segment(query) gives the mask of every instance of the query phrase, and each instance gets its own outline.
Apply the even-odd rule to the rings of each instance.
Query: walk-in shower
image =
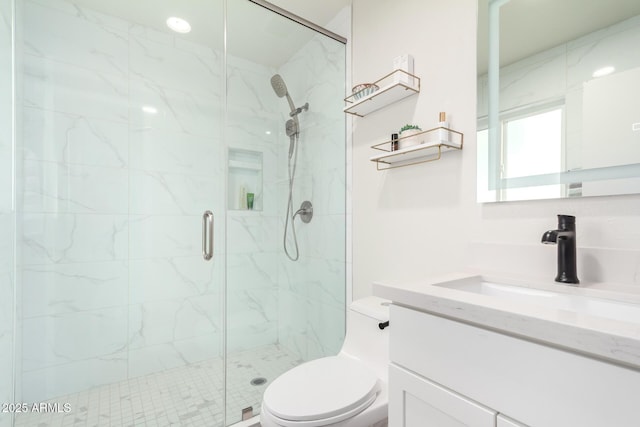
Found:
[[[223,427],[259,411],[262,393],[273,378],[301,362],[338,352],[344,336],[346,286],[345,237],[345,119],[342,111],[345,88],[345,44],[248,0],[213,0],[193,2],[166,0],[0,0],[0,319],[0,403],[46,403],[47,413],[0,413],[0,426],[115,425],[170,425]],[[295,218],[300,252],[296,263],[288,261],[281,238]],[[191,32],[175,33],[165,24],[170,16],[188,21]],[[313,221],[303,224],[312,207],[286,208],[288,201],[313,200]],[[286,108],[274,90],[301,102]],[[297,168],[293,187],[289,166]]]

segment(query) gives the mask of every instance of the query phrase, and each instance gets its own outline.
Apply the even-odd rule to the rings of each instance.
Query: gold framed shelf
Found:
[[[390,73],[373,83],[380,88],[376,91],[361,98],[356,98],[358,93],[353,94],[345,98],[344,101],[349,104],[344,108],[344,112],[361,117],[407,97],[414,95],[420,92],[420,78],[403,70],[398,69]]]
[[[457,131],[449,128],[441,127],[436,127],[398,140],[399,142],[404,140],[416,138],[424,140],[423,142],[397,150],[391,151],[391,140],[370,146],[376,150],[382,151],[382,153],[370,157],[370,161],[375,162],[378,170],[384,170],[435,161],[440,159],[443,152],[455,150],[462,150],[464,137],[463,133]],[[440,139],[443,135],[446,139]]]

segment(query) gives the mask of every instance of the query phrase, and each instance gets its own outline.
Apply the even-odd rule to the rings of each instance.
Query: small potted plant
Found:
[[[417,145],[422,143],[422,135],[416,136],[415,135],[423,131],[421,129],[419,126],[415,125],[406,124],[400,129],[399,134],[399,145],[398,149],[402,149],[410,146]]]

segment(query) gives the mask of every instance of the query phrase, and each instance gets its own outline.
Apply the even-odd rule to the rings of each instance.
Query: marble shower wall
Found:
[[[569,162],[566,166],[569,170],[580,166],[582,158],[580,151],[583,123],[582,115],[583,83],[593,79],[592,72],[606,65],[615,64],[616,73],[640,67],[640,58],[637,47],[640,43],[640,15],[521,60],[500,69],[500,107],[502,111],[549,102],[564,100],[566,111],[566,157]],[[478,117],[487,116],[488,98],[487,75],[478,78]]]
[[[11,51],[12,15],[11,0],[0,0],[0,95],[0,160],[0,237],[0,296],[0,363],[0,402],[14,402],[13,393],[14,321],[14,282],[15,278],[14,263],[14,228],[15,214],[13,204],[13,180],[12,115],[12,56]],[[7,413],[0,413],[0,427],[10,427],[12,420],[12,415]]]
[[[228,61],[228,104],[226,136],[230,150],[243,150],[261,154],[263,161],[263,186],[256,191],[256,198],[261,200],[260,210],[233,210],[235,197],[231,194],[228,215],[228,263],[227,267],[228,311],[228,349],[232,352],[271,343],[281,343],[303,361],[337,353],[344,339],[346,286],[345,173],[345,120],[342,108],[345,55],[344,45],[316,34],[310,41],[278,69],[271,69],[240,58],[230,57]],[[269,80],[276,73],[281,74],[296,105],[309,104],[309,110],[299,115],[301,132],[294,189],[294,210],[304,200],[310,200],[315,205],[312,223],[304,224],[296,218],[300,258],[297,262],[290,261],[284,254],[282,243],[288,195],[288,162],[289,140],[284,131],[289,109],[286,100],[276,97]]]
[[[19,110],[22,161],[19,166],[21,276],[23,293],[21,302],[22,370],[19,375],[22,392],[21,401],[37,401],[214,357],[221,352],[221,291],[224,261],[224,153],[221,147],[222,112],[221,51],[79,7],[63,1],[28,0],[20,3],[22,80],[19,89],[22,100]],[[201,258],[201,215],[206,208],[216,212],[217,256],[207,264]]]
[[[280,256],[278,285],[279,341],[304,360],[337,354],[343,342],[345,330],[346,273],[346,178],[345,115],[342,110],[344,102],[345,50],[344,45],[321,35],[316,35],[279,70],[297,104],[309,103],[309,110],[300,115],[301,134],[299,144],[299,153],[294,192],[294,210],[304,199],[313,202],[314,213],[313,220],[307,225],[296,219],[296,227],[300,251],[300,260],[292,263],[285,256]],[[279,184],[279,218],[284,218],[289,182],[284,178]],[[285,151],[281,152],[279,171],[287,173],[288,140]]]
[[[277,112],[284,107],[282,99],[278,98],[271,87],[270,80],[276,70],[236,56],[231,51],[227,63],[227,81],[228,89],[226,140],[229,149],[239,153],[248,153],[261,161],[262,183],[256,181],[252,175],[255,171],[238,168],[229,168],[230,182],[240,182],[247,192],[255,193],[255,210],[240,209],[240,187],[229,187],[227,218],[227,311],[228,315],[227,332],[227,348],[229,352],[236,352],[278,342],[278,297],[277,293],[278,273],[277,265],[281,255],[281,229],[279,219],[278,181],[283,176],[277,158],[284,151],[285,140],[288,148],[288,137],[283,134],[284,124]]]

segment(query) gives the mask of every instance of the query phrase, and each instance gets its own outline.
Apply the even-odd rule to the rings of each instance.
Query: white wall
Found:
[[[476,205],[475,183],[476,179],[476,0],[406,0],[399,5],[379,0],[355,0],[353,7],[353,84],[375,80],[390,71],[393,57],[408,52],[415,57],[415,71],[422,79],[421,94],[354,121],[353,148],[353,217],[354,297],[370,294],[372,281],[406,281],[465,268],[468,264],[494,269],[507,268],[506,258],[519,268],[513,272],[552,279],[555,275],[555,249],[539,244],[542,232],[555,226],[557,213],[577,215],[579,257],[578,271],[583,282],[608,279],[618,266],[624,267],[624,273],[614,277],[616,281],[640,285],[640,195]],[[448,111],[451,127],[465,133],[465,145],[461,152],[445,153],[441,161],[381,172],[369,161],[371,144],[387,140],[391,132],[411,120],[428,126],[436,124],[438,111]],[[619,257],[601,256],[602,250],[618,249]],[[625,259],[623,265],[614,260]]]
[[[354,119],[353,152],[353,227],[354,298],[369,294],[372,281],[379,280],[406,280],[428,274],[459,269],[462,265],[461,254],[471,230],[470,220],[480,210],[475,204],[475,44],[476,10],[474,0],[435,1],[411,0],[393,4],[382,0],[355,0],[353,6],[353,85],[376,80],[391,71],[393,58],[406,52],[414,56],[415,74],[421,77],[421,93],[363,118]],[[464,150],[444,154],[440,161],[381,172],[368,159],[372,154],[371,145],[386,140],[404,124],[414,122],[424,129],[436,126],[439,111],[447,112],[451,127],[465,134]]]

